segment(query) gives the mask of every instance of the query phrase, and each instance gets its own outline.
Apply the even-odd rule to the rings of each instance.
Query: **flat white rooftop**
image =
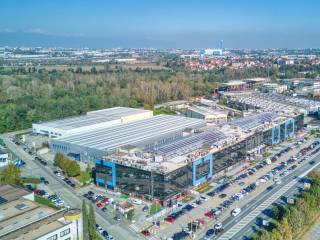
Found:
[[[94,115],[92,114],[103,116],[108,116],[118,118],[132,115],[144,113],[149,113],[152,111],[148,110],[141,109],[122,107],[113,107],[115,108],[110,108],[99,110],[87,112],[87,115]]]
[[[35,132],[41,133],[41,129],[51,131],[51,129],[55,129],[65,131],[73,132],[91,130],[103,126],[120,124],[125,122],[137,120],[150,117],[153,115],[153,112],[148,110],[138,109],[123,107],[116,107],[94,111],[89,112],[85,115],[83,115],[56,120],[38,123],[33,123],[33,129],[40,129]],[[126,120],[124,121],[124,117]]]
[[[66,118],[58,120],[51,121],[39,123],[36,125],[41,125],[46,127],[57,128],[64,130],[68,130],[89,126],[96,124],[102,123],[108,121],[116,120],[117,118],[112,116],[108,117],[105,117],[97,115],[82,115],[84,116],[79,116]]]

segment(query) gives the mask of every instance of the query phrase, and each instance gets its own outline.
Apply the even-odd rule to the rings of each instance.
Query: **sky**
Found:
[[[0,11],[0,45],[13,46],[90,47],[96,48],[121,47],[188,48],[210,48],[219,47],[219,41],[223,39],[225,48],[320,48],[320,17],[319,13],[320,1],[314,0],[177,0],[30,0],[1,0]]]

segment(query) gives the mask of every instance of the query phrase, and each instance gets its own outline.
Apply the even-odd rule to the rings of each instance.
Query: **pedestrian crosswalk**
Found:
[[[235,225],[229,230],[224,233],[219,239],[220,240],[229,240],[241,230],[249,223],[257,217],[264,210],[268,207],[285,193],[297,183],[297,179],[294,179],[279,190],[265,201],[257,207]]]
[[[129,228],[136,232],[140,232],[138,226],[134,225],[136,224],[132,224],[128,227],[131,227]]]

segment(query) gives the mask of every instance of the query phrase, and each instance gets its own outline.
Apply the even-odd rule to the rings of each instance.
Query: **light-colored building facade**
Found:
[[[34,195],[22,188],[9,185],[0,185],[0,191],[1,199],[0,203],[1,213],[1,218],[0,239],[5,240],[83,240],[83,235],[82,216],[81,211],[77,209],[67,210],[56,210],[40,204],[34,201]]]
[[[203,119],[208,123],[214,123],[218,124],[227,122],[227,113],[220,111],[214,110],[209,108],[196,106],[194,106],[188,108],[186,113],[187,117]]]

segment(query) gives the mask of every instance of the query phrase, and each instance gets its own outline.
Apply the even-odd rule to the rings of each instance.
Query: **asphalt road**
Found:
[[[318,153],[301,164],[298,168],[282,178],[282,183],[278,185],[274,185],[274,188],[271,190],[266,190],[252,201],[244,206],[241,207],[242,211],[239,215],[235,217],[231,216],[224,220],[222,224],[223,224],[225,231],[218,239],[222,240],[237,239],[245,239],[248,237],[248,233],[252,233],[252,231],[255,226],[257,217],[263,216],[263,211],[268,208],[272,204],[280,199],[281,196],[294,192],[299,184],[297,176],[303,177],[309,172],[320,165],[320,154]],[[310,160],[315,160],[316,164],[312,165],[308,164]]]
[[[0,136],[5,142],[7,146],[16,156],[25,161],[30,172],[31,171],[32,175],[36,177],[44,177],[51,183],[47,187],[53,192],[62,198],[66,204],[73,208],[81,208],[83,197],[66,184],[60,179],[59,179],[53,174],[52,170],[48,168],[33,160],[33,157],[27,153],[19,146],[10,141],[10,134],[4,134]],[[118,224],[111,218],[114,216],[110,216],[111,220],[107,218],[102,211],[96,209],[96,221],[99,225],[110,233],[116,240],[120,239],[132,240],[139,239],[139,237],[134,231],[130,231],[128,227],[126,228],[120,226],[125,223]]]

